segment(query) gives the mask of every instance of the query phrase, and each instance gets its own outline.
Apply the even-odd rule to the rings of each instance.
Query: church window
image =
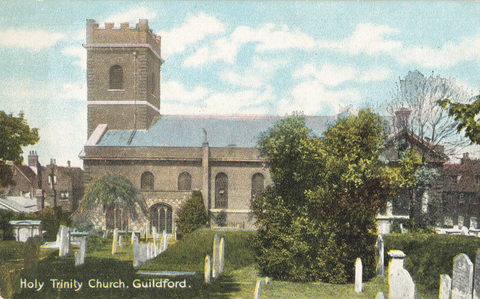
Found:
[[[258,198],[264,190],[264,184],[265,178],[264,180],[264,175],[260,173],[257,173],[252,176],[251,193],[251,197],[254,198]]]
[[[153,190],[154,188],[154,175],[150,172],[146,171],[148,172],[144,172],[141,176],[141,189],[146,190]]]
[[[120,230],[127,230],[128,226],[128,210],[125,208],[121,206],[114,204],[110,204],[106,209],[106,229],[110,229],[109,230],[117,228]]]
[[[173,213],[172,208],[168,205],[163,203],[159,203],[154,205],[149,209],[150,221],[150,227],[151,231],[155,226],[159,233],[166,231],[166,233],[172,233],[173,221],[173,216],[172,218]]]
[[[226,174],[224,173],[218,173],[215,179],[215,208],[218,209],[227,209],[228,207],[228,178]]]
[[[118,65],[115,65],[110,68],[110,75],[109,88],[112,89],[123,89],[123,71],[122,67]]]
[[[178,190],[191,190],[191,181],[192,183],[191,175],[187,172],[182,172],[178,177]]]

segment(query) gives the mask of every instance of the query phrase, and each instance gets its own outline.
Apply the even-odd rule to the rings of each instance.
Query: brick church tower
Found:
[[[121,23],[119,28],[114,28],[114,23],[105,23],[105,28],[99,28],[99,24],[94,20],[87,20],[86,27],[86,42],[84,46],[87,50],[87,76],[88,98],[88,138],[99,124],[107,124],[109,130],[147,130],[160,115],[160,69],[163,61],[161,57],[161,38],[153,33],[148,25],[148,20],[141,19],[134,29],[127,23]]]

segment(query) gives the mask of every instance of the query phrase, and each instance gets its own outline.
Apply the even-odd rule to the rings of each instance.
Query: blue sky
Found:
[[[140,19],[148,19],[150,28],[162,37],[162,49],[161,108],[161,114],[283,114],[297,111],[317,115],[334,115],[348,105],[359,106],[365,103],[380,105],[391,99],[395,83],[409,71],[418,70],[426,75],[434,73],[443,77],[452,77],[474,94],[480,93],[480,2],[412,1],[399,2],[275,1],[206,1],[160,1],[146,2],[124,1],[22,1],[12,2],[2,1],[0,20],[0,110],[15,114],[23,111],[29,124],[40,129],[41,142],[24,150],[36,149],[43,165],[55,157],[58,165],[66,165],[69,159],[74,166],[83,166],[78,156],[86,140],[86,52],[84,48],[86,19],[95,19],[103,26],[104,21],[129,22],[133,26]]]

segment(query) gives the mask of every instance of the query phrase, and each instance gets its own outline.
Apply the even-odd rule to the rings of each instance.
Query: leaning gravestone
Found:
[[[223,273],[224,269],[225,251],[225,237],[222,237],[220,243],[220,249],[219,260],[220,258],[219,267],[219,275],[220,277]]]
[[[378,263],[376,273],[381,277],[385,276],[384,275],[384,241],[382,236],[380,234],[377,239],[378,257]]]
[[[389,294],[390,294],[389,299],[415,299],[416,295],[416,290],[415,285],[412,278],[407,270],[402,268],[397,268],[391,277],[390,287]]]
[[[214,239],[213,248],[213,278],[217,279],[218,277],[219,269],[219,265],[220,245],[220,235],[221,234],[217,233]]]
[[[477,250],[475,264],[474,276],[473,293],[473,299],[480,299],[480,250]]]
[[[77,239],[79,243],[79,252],[75,253],[75,266],[80,266],[84,264],[86,256],[87,248],[87,237],[81,237],[77,238]]]
[[[362,280],[363,272],[363,268],[361,258],[357,258],[356,260],[355,267],[355,291],[356,293],[360,293],[362,292],[363,278]]]
[[[440,282],[439,299],[450,299],[451,297],[452,292],[451,288],[452,284],[452,280],[449,275],[441,275],[440,278]]]
[[[253,298],[257,299],[260,299],[261,297],[261,292],[263,280],[261,279],[257,282],[255,290],[255,297]]]
[[[210,284],[211,280],[211,256],[209,255],[208,254],[205,258],[205,283],[206,283]]]
[[[461,254],[456,256],[454,260],[453,276],[452,283],[452,299],[471,299],[473,294],[473,264],[470,260],[466,254]]]

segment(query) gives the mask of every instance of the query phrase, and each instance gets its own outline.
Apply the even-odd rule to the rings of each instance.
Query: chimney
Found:
[[[468,161],[470,160],[469,155],[469,153],[467,152],[462,154],[464,155],[463,156],[461,160],[461,165],[463,165]]]
[[[35,174],[38,174],[38,156],[36,151],[32,150],[29,152],[28,159],[28,166],[33,170]]]
[[[71,166],[71,162],[69,159],[67,162],[68,168],[72,167]]]
[[[412,111],[412,110],[406,107],[402,107],[395,111],[395,118],[394,123],[395,121],[395,126],[399,132],[400,131],[406,129],[409,127],[409,117]]]

